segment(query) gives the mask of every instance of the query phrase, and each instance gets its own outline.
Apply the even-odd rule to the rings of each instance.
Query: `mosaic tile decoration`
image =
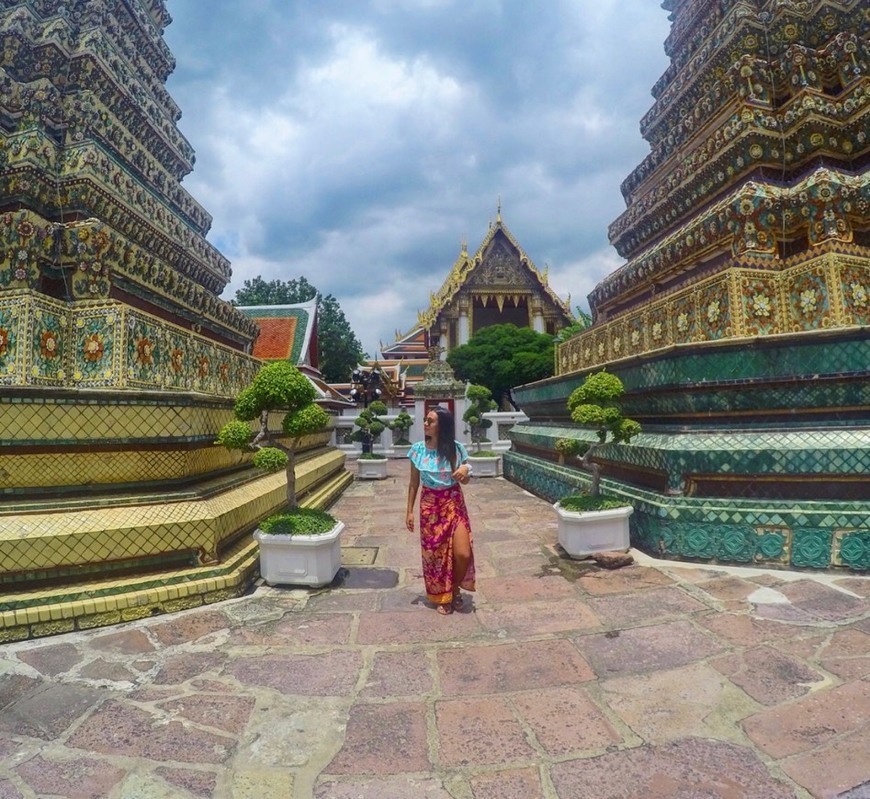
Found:
[[[13,507],[0,513],[0,584],[35,580],[64,569],[79,568],[79,577],[91,570],[101,573],[112,568],[127,568],[133,563],[174,553],[186,553],[192,562],[203,563],[215,561],[222,543],[279,508],[286,502],[286,479],[283,472],[263,476],[210,497],[173,501],[168,491],[163,502],[100,506],[29,513],[20,513]],[[322,448],[297,464],[297,493],[302,495],[344,468],[345,455],[337,450]]]
[[[870,567],[870,502],[817,502],[726,500],[666,496],[603,478],[602,492],[627,500],[635,509],[630,521],[632,545],[656,557],[763,566],[767,567],[866,570]],[[504,476],[532,493],[554,502],[569,494],[583,491],[589,484],[588,477],[576,471],[509,450],[503,457]]]
[[[672,345],[742,339],[792,332],[820,332],[866,324],[870,318],[870,249],[852,246],[851,251],[810,252],[786,261],[776,269],[757,270],[733,262],[722,274],[702,280],[684,289],[667,295],[615,319],[597,324],[557,347],[557,375],[573,373],[660,351]]]
[[[827,413],[830,420],[839,408],[867,409],[870,404],[870,330],[849,330],[843,329],[747,342],[695,345],[608,365],[607,369],[620,377],[626,389],[624,407],[628,415],[656,419],[673,415],[701,417],[712,412],[732,416],[739,427],[738,415],[755,410],[762,416],[773,408],[786,412],[798,409]],[[566,401],[572,389],[581,383],[586,371],[552,378],[511,390],[517,402],[530,416],[567,419]]]
[[[238,309],[241,313],[256,322],[261,331],[254,344],[253,356],[263,360],[285,360],[295,364],[299,364],[311,319],[307,309],[300,307],[293,307],[269,309],[258,306],[249,308],[242,307]]]
[[[131,390],[150,389],[154,390],[195,391],[210,396],[233,398],[251,381],[259,365],[256,359],[165,321],[111,300],[93,300],[65,303],[26,289],[0,292],[0,385],[69,388],[109,388]]]
[[[596,452],[602,460],[666,474],[669,491],[685,493],[687,481],[694,475],[755,475],[790,477],[798,475],[810,480],[814,475],[865,475],[870,493],[870,428],[850,430],[792,430],[716,431],[689,433],[667,432],[642,432],[627,445],[606,444]],[[511,441],[519,446],[528,445],[554,451],[557,438],[572,438],[592,443],[597,439],[593,431],[580,428],[530,422],[517,424],[510,432]]]

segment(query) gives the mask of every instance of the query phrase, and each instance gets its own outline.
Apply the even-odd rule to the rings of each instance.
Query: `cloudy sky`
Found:
[[[463,239],[474,253],[501,203],[502,219],[540,270],[548,266],[551,286],[574,306],[587,307],[586,296],[596,282],[622,262],[607,242],[607,227],[625,208],[618,186],[650,149],[639,133],[639,119],[652,106],[651,88],[668,64],[662,47],[670,26],[658,0],[274,0],[166,0],[173,21],[164,35],[178,62],[168,87],[184,113],[178,126],[197,152],[196,166],[183,184],[215,219],[208,239],[233,262],[233,279],[222,297],[230,300],[246,278],[287,279],[303,275],[323,293],[334,293],[369,355],[411,328],[458,256]]]

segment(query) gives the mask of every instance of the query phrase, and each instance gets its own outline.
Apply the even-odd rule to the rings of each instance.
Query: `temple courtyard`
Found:
[[[551,506],[502,478],[473,480],[466,490],[475,539],[479,587],[462,612],[441,618],[423,600],[418,546],[403,526],[407,462],[392,460],[386,481],[355,481],[332,510],[346,523],[343,568],[335,585],[319,591],[258,586],[244,598],[118,626],[5,645],[0,654],[0,797],[147,799],[182,797],[364,799],[575,799],[703,797],[707,798],[870,797],[870,578],[819,572],[768,571],[657,561],[635,551],[636,564],[613,571],[561,557],[555,547],[556,525]]]

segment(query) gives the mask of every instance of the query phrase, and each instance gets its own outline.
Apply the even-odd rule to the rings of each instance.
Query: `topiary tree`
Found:
[[[481,385],[469,385],[466,391],[466,396],[469,401],[469,405],[462,417],[469,427],[472,441],[476,448],[476,452],[480,451],[481,443],[486,440],[485,431],[493,425],[492,421],[483,417],[485,413],[495,410],[498,406],[492,399],[492,393],[489,388]]]
[[[581,466],[592,473],[590,495],[596,498],[600,497],[600,466],[591,460],[593,453],[608,441],[608,436],[616,443],[628,443],[640,430],[640,425],[637,421],[623,417],[619,401],[624,393],[624,386],[619,378],[605,371],[586,376],[583,384],[574,390],[569,397],[567,404],[573,421],[580,424],[594,427],[597,433],[598,441],[591,444],[580,459]]]
[[[386,404],[380,400],[375,400],[360,412],[354,423],[359,429],[352,434],[352,440],[361,442],[363,454],[368,454],[372,452],[372,446],[375,440],[388,426],[387,422],[379,417],[386,415],[388,411]]]
[[[295,452],[301,437],[323,430],[329,422],[329,415],[314,402],[316,392],[311,382],[294,366],[288,362],[273,362],[261,368],[250,385],[238,395],[234,409],[235,420],[224,425],[219,434],[217,443],[231,450],[254,451],[253,464],[266,472],[277,472],[284,468],[287,476],[287,507],[294,511],[298,508],[295,489]],[[268,429],[269,415],[273,411],[285,411],[281,430],[292,442],[287,446],[278,441],[277,433]],[[259,429],[254,433],[248,423],[259,418]]]
[[[582,454],[588,449],[589,445],[585,442],[578,440],[580,439],[560,438],[556,440],[554,445],[559,457],[559,463],[563,464],[566,458],[571,458]]]
[[[399,445],[408,445],[411,443],[408,438],[408,432],[413,425],[413,419],[407,411],[402,409],[397,417],[390,426],[398,435],[398,440],[394,442]]]

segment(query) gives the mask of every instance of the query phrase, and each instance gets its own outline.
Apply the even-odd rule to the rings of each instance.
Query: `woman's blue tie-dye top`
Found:
[[[453,486],[457,483],[451,476],[453,471],[449,460],[439,456],[437,450],[427,448],[424,441],[418,441],[411,446],[408,455],[410,461],[420,472],[422,485],[428,488],[441,489]],[[468,461],[468,455],[463,443],[456,442],[457,452],[456,467]]]

